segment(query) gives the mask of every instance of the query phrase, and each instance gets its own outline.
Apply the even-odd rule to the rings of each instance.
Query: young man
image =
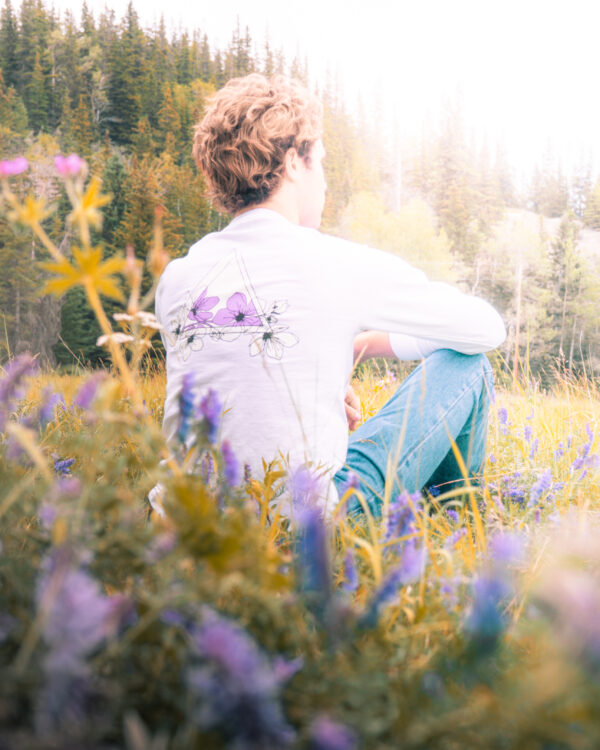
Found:
[[[379,513],[385,489],[414,491],[459,479],[461,474],[450,444],[455,442],[470,472],[476,474],[484,460],[488,402],[492,384],[488,360],[480,354],[501,344],[506,334],[501,318],[489,304],[443,283],[429,282],[424,274],[393,255],[317,232],[326,195],[320,103],[297,82],[254,74],[231,81],[215,95],[195,133],[194,156],[207,181],[215,206],[235,216],[225,230],[202,237],[183,258],[172,261],[161,278],[155,303],[167,353],[167,389],[164,424],[167,441],[174,441],[179,419],[179,395],[184,374],[192,371],[197,399],[212,387],[224,403],[220,438],[227,441],[256,477],[262,474],[262,461],[280,460],[292,471],[307,465],[319,479],[319,502],[330,512],[350,480],[358,484],[375,513]],[[356,354],[424,360],[381,411],[348,437],[348,424],[356,426],[359,406],[348,388],[353,362],[353,347]]]

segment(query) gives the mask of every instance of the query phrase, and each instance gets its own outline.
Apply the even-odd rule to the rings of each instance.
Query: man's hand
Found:
[[[350,430],[355,430],[360,421],[361,413],[361,409],[360,400],[350,385],[348,385],[346,393],[344,403],[347,421]]]

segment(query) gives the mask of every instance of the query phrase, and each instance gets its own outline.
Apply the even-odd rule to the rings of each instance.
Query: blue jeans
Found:
[[[485,457],[489,403],[493,396],[493,376],[488,359],[483,355],[464,355],[451,350],[438,350],[425,359],[400,386],[378,413],[364,423],[350,436],[346,463],[333,478],[338,492],[342,497],[352,473],[359,480],[359,487],[375,516],[380,515],[387,481],[392,483],[390,498],[403,490],[413,493],[435,485],[443,492],[460,486],[464,478],[451,446],[452,441],[460,452],[470,476],[476,476],[481,470]],[[355,495],[348,501],[348,513],[359,512],[362,508]]]

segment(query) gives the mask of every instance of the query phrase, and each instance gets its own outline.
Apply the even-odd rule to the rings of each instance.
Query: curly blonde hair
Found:
[[[259,74],[251,74],[245,77],[232,79],[212,97],[204,117],[195,127],[193,150],[194,159],[207,180],[211,198],[215,207],[229,213],[235,213],[245,207],[265,201],[279,185],[283,176],[285,154],[292,146],[308,164],[312,145],[322,134],[322,105],[302,84],[281,76],[269,78]]]

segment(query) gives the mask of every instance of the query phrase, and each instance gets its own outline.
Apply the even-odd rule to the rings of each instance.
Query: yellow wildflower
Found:
[[[103,252],[101,246],[82,250],[74,245],[73,250],[74,263],[66,259],[60,262],[51,262],[41,264],[44,269],[49,271],[55,276],[45,284],[44,293],[51,293],[61,295],[71,288],[77,285],[90,286],[94,287],[98,293],[123,301],[123,296],[113,275],[124,270],[125,262],[122,257],[113,257],[103,262],[102,257]]]
[[[98,209],[110,202],[112,196],[108,195],[102,195],[99,193],[101,181],[96,177],[92,177],[86,191],[81,197],[68,217],[68,221],[73,223],[77,221],[83,220],[95,228],[100,228],[102,221],[102,214]]]

